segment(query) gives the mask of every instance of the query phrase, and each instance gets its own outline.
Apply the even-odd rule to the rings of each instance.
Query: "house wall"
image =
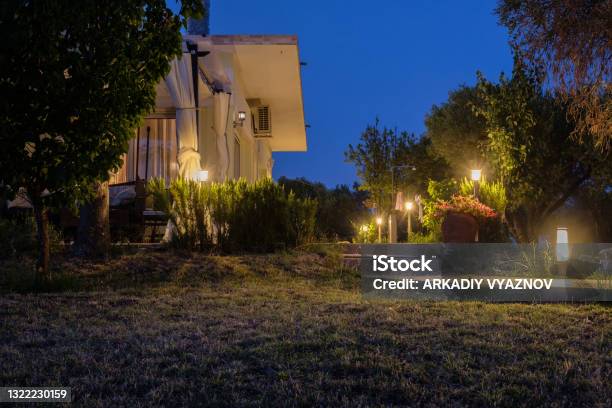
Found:
[[[174,118],[167,115],[153,115],[145,119],[142,125],[134,133],[134,137],[129,142],[128,152],[122,158],[123,164],[118,171],[110,175],[110,183],[114,184],[157,177],[162,177],[168,182],[178,175],[176,132],[176,122]]]
[[[218,161],[216,135],[213,126],[214,121],[213,117],[214,113],[213,100],[210,98],[204,102],[200,115],[199,142],[199,150],[201,154],[201,166],[204,170],[208,170],[212,181],[216,176],[216,170]]]
[[[272,177],[272,170],[273,166],[272,151],[270,146],[268,140],[264,139],[257,139],[256,142],[256,163],[257,179],[267,178]]]
[[[215,87],[220,88],[231,94],[226,131],[227,141],[229,149],[229,163],[227,171],[228,179],[244,178],[252,183],[258,179],[272,176],[272,150],[268,140],[254,139],[251,110],[245,96],[243,77],[235,53],[226,51],[214,51],[204,59],[202,66],[213,81]],[[220,181],[220,160],[217,145],[217,137],[214,127],[214,96],[203,96],[203,91],[200,95],[199,107],[198,150],[200,154],[200,165],[203,170],[207,170],[211,181]],[[156,120],[175,120],[175,113],[170,95],[163,81],[157,86],[156,112],[148,117],[145,125],[140,129],[143,135],[146,127]],[[135,167],[134,160],[136,154],[132,152],[123,169],[112,181],[130,181],[132,174],[125,169]],[[246,119],[242,126],[234,126],[234,122],[237,118],[240,111],[246,112]],[[234,150],[234,138],[238,138],[240,149],[240,155],[236,154]],[[145,148],[141,139],[140,148],[142,158]],[[240,160],[239,171],[236,171],[236,160]],[[160,176],[154,173],[149,172],[149,176]],[[172,152],[172,159],[176,161]]]

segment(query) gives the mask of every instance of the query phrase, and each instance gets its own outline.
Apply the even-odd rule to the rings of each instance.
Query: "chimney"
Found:
[[[210,0],[201,0],[204,6],[205,12],[204,17],[200,19],[195,19],[189,18],[187,25],[187,30],[188,34],[193,35],[198,35],[205,36],[209,35],[209,26],[210,4]]]

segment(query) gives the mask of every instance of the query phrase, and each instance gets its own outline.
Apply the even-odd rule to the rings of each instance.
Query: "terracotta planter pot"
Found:
[[[446,215],[442,225],[443,242],[448,243],[466,243],[475,242],[476,240],[478,229],[478,223],[475,217],[468,214],[452,212],[450,212]]]

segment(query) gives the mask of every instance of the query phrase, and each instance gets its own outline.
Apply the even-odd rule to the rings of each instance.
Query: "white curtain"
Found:
[[[138,151],[139,155],[138,162],[138,171],[139,177],[144,179],[146,174],[148,179],[155,177],[160,177],[165,179],[167,183],[177,176],[178,167],[176,163],[177,152],[175,119],[150,119],[145,121],[145,125],[141,127],[139,140],[140,144]],[[147,128],[149,128],[148,155],[148,168],[147,165]]]
[[[229,154],[226,133],[229,108],[230,94],[223,92],[219,92],[214,95],[214,121],[213,126],[216,136],[217,151],[219,160],[216,179],[220,182],[225,181],[227,177],[227,173],[229,166]]]
[[[197,139],[197,132],[195,102],[190,54],[184,53],[182,59],[176,59],[171,62],[171,70],[165,80],[167,86],[176,108],[176,129],[179,146],[178,158],[179,172],[183,177],[190,178],[194,177],[196,172],[200,170],[200,156],[198,152]]]
[[[177,153],[176,132],[176,120],[170,119],[147,119],[144,123],[135,133],[134,138],[130,139],[128,152],[123,157],[123,165],[116,173],[112,174],[110,180],[111,184],[121,183],[145,178],[161,177],[165,179],[167,183],[178,175],[178,166],[176,162]],[[147,153],[147,128],[149,129],[148,154]],[[147,154],[148,156],[148,167],[147,164]]]

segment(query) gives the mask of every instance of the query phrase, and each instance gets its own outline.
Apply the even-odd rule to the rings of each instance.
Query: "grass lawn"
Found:
[[[89,406],[214,405],[316,405],[349,406],[382,405],[469,406],[610,406],[612,402],[612,308],[600,305],[548,304],[544,305],[437,302],[368,302],[361,299],[357,272],[342,267],[337,256],[308,253],[231,257],[211,257],[167,252],[125,254],[100,264],[67,262],[56,267],[79,290],[47,294],[25,294],[5,293],[0,295],[0,386],[70,386],[77,404]],[[3,270],[16,268],[15,262],[4,262]]]

